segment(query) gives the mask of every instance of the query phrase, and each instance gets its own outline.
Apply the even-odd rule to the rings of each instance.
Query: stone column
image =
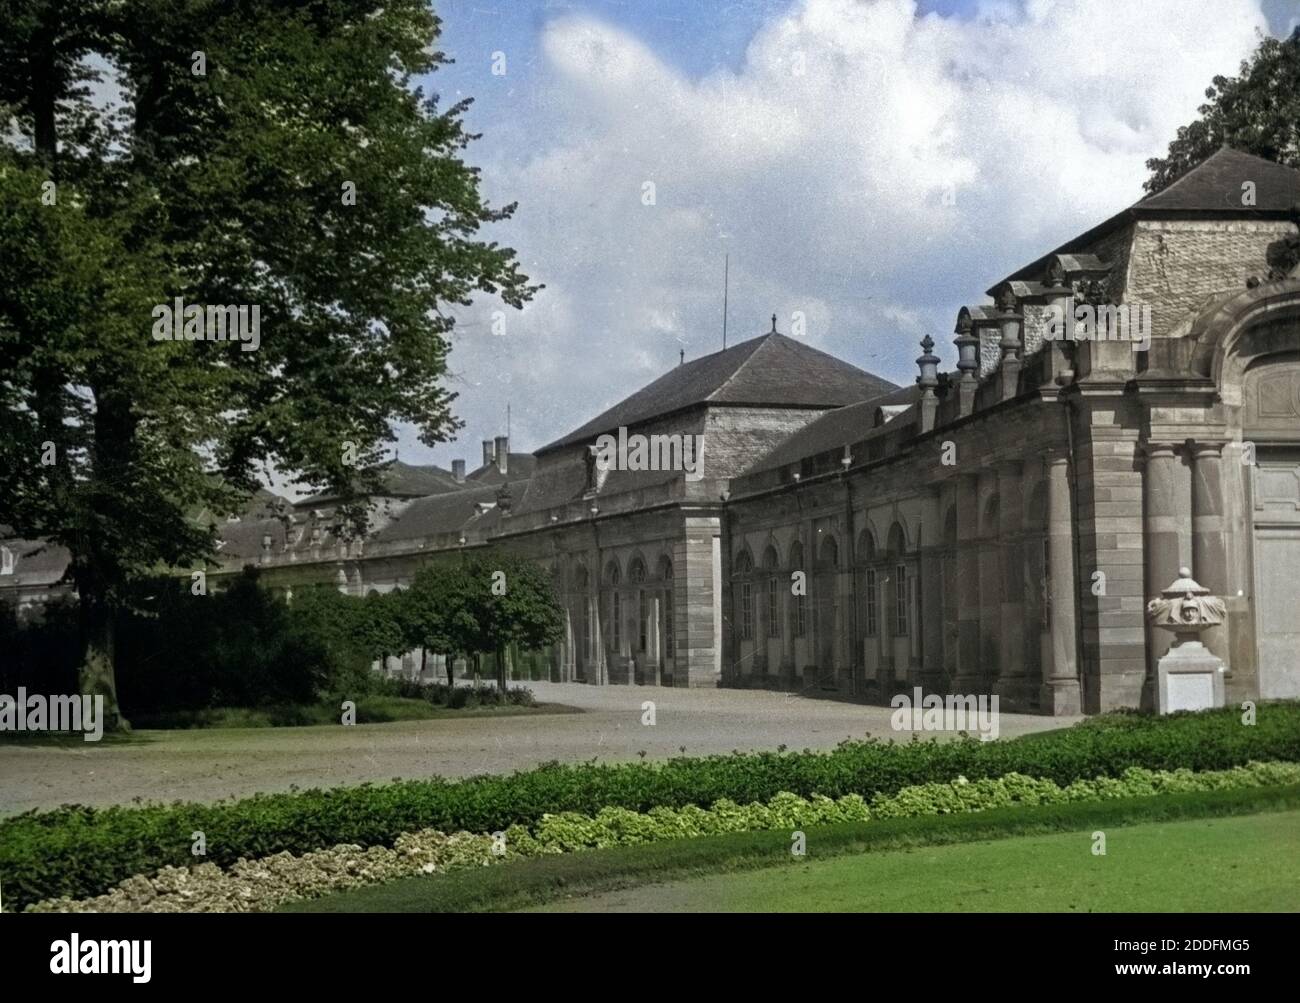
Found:
[[[601,612],[600,594],[599,590],[593,595],[589,595],[586,600],[588,604],[588,620],[590,624],[591,643],[588,654],[587,680],[589,684],[602,685],[606,683],[606,672],[605,645]]]
[[[1068,458],[1063,454],[1053,454],[1046,460],[1045,473],[1047,486],[1048,588],[1050,607],[1051,663],[1043,668],[1046,676],[1040,696],[1040,708],[1051,715],[1072,715],[1081,713],[1082,704],[1077,655],[1077,627],[1076,604],[1077,575],[1073,542],[1074,523],[1070,493]]]
[[[973,693],[979,684],[980,596],[978,550],[978,527],[979,507],[978,476],[974,474],[963,474],[958,477],[956,514],[957,518],[957,556],[958,642],[956,672],[953,682],[954,691],[960,693]]]
[[[1024,630],[1025,626],[1023,512],[1022,466],[1019,460],[1000,463],[997,469],[999,517],[997,546],[1001,560],[1001,593],[997,677],[994,689],[1001,699],[1017,709],[1025,709],[1031,703],[1024,657]]]
[[[1144,490],[1145,595],[1149,598],[1156,597],[1167,584],[1176,579],[1183,560],[1182,539],[1191,525],[1191,474],[1174,443],[1147,442],[1145,451]],[[1143,695],[1143,706],[1155,708],[1157,697],[1157,663],[1167,652],[1172,642],[1171,634],[1147,624],[1147,673]]]
[[[1223,442],[1196,442],[1192,448],[1192,576],[1213,595],[1227,598],[1229,594],[1225,535],[1226,531],[1221,472]],[[1201,642],[1231,669],[1226,622],[1206,629],[1201,635]]]
[[[921,637],[921,670],[918,683],[925,692],[938,691],[943,672],[943,593],[941,548],[943,544],[939,487],[928,487],[922,497],[918,594],[918,615],[921,622],[915,626]]]
[[[997,494],[998,476],[995,469],[981,470],[978,483],[979,525],[978,554],[978,580],[980,612],[979,650],[980,692],[991,692],[1000,667],[1000,648],[1002,632],[1001,614],[1002,594],[1002,555],[999,543],[999,523],[988,525],[983,521],[989,498]]]
[[[649,620],[647,627],[647,663],[643,677],[645,685],[659,685],[662,663],[660,599],[656,593],[649,593],[647,604],[647,613]]]
[[[563,682],[571,681],[573,677],[574,651],[574,634],[570,607],[566,604],[564,614],[564,635],[559,646],[559,660],[557,676],[558,681]]]

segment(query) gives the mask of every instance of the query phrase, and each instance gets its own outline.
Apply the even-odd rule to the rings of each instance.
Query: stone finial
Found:
[[[916,381],[931,394],[938,383],[937,366],[940,360],[933,353],[934,341],[928,333],[920,343],[924,354],[916,359],[916,363],[920,370],[920,375]]]
[[[963,307],[958,316],[955,332],[957,336],[953,339],[958,349],[957,367],[962,373],[964,378],[971,378],[980,365],[975,352],[980,340],[972,333],[974,325],[971,313],[967,308]]]

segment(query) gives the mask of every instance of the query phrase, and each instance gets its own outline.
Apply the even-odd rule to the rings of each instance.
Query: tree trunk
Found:
[[[79,599],[82,655],[78,671],[78,688],[80,693],[103,698],[103,728],[105,732],[130,730],[129,722],[122,716],[117,697],[114,664],[115,625],[113,611],[109,605],[86,590],[79,590]]]
[[[496,650],[496,665],[497,683],[502,702],[504,702],[504,698],[507,688],[507,665],[504,646],[498,646]]]
[[[445,664],[447,679],[448,687],[454,687],[454,663],[455,655],[452,653],[446,653],[444,656],[446,660]]]

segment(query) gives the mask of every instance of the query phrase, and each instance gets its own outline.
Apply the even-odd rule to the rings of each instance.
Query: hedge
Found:
[[[512,826],[497,847],[492,836],[427,830],[398,837],[394,847],[337,846],[296,856],[284,852],[254,861],[239,861],[226,872],[208,862],[192,869],[168,867],[152,877],[134,876],[103,896],[77,901],[50,899],[31,907],[31,911],[84,912],[264,911],[290,902],[398,879],[545,855],[737,833],[804,829],[880,820],[981,812],[1002,808],[1122,800],[1177,794],[1300,785],[1300,763],[1253,763],[1223,771],[1151,771],[1132,767],[1121,777],[1075,781],[1067,787],[1017,774],[971,782],[966,779],[908,787],[892,795],[878,794],[869,803],[856,793],[835,799],[781,792],[766,803],[743,805],[724,799],[709,807],[658,808],[642,813],[607,806],[593,816],[572,812],[544,816],[534,827]]]
[[[438,779],[256,796],[230,803],[94,807],[70,806],[0,821],[0,881],[8,898],[20,905],[59,895],[80,898],[98,894],[130,876],[194,863],[190,849],[194,831],[204,832],[209,861],[223,866],[284,851],[299,854],[338,844],[391,845],[400,834],[424,830],[489,832],[536,823],[543,815],[571,811],[594,814],[606,806],[644,812],[655,807],[708,806],[721,799],[765,803],[781,791],[799,795],[892,794],[905,787],[966,777],[971,780],[1020,773],[1067,785],[1079,779],[1121,776],[1127,768],[1216,770],[1267,760],[1300,761],[1300,703],[1259,704],[1255,725],[1245,725],[1238,709],[1155,717],[1133,714],[1109,716],[1058,732],[999,741],[852,741],[828,752],[758,753],[675,759],[657,764],[548,764],[528,771],[452,782]]]

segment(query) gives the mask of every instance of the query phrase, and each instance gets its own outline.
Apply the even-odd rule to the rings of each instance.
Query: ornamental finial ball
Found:
[[[1191,578],[1191,572],[1190,568],[1186,567],[1180,567],[1179,572],[1180,577],[1185,578]]]

